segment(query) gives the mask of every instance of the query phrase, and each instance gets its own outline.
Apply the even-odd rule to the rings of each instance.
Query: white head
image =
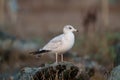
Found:
[[[78,31],[78,30],[74,28],[74,27],[70,25],[65,25],[67,26],[64,26],[63,32],[66,33],[70,32],[74,32]]]

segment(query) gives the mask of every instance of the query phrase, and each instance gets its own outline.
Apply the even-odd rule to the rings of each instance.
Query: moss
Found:
[[[91,76],[89,76],[89,74],[91,75],[90,70],[91,71],[92,70],[85,69],[87,70],[81,70],[84,72],[80,72],[78,67],[69,62],[61,62],[57,64],[51,64],[43,67],[35,68],[31,68],[27,67],[21,70],[16,76],[18,76],[13,80],[24,80],[22,79],[27,80],[85,80],[87,79],[85,78],[90,79]]]

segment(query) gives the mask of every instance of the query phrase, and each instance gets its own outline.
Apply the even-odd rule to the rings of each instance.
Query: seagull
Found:
[[[33,55],[45,53],[55,53],[56,55],[56,63],[58,63],[58,55],[61,55],[61,62],[65,61],[63,59],[63,53],[67,52],[68,51],[73,47],[75,39],[74,33],[72,32],[77,32],[78,30],[74,28],[74,27],[70,25],[65,25],[67,26],[64,26],[63,30],[63,34],[57,36],[52,39],[42,48],[37,51],[31,53],[33,54]]]

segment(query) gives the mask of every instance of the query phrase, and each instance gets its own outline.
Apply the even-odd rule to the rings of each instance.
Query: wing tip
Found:
[[[34,55],[43,53],[48,52],[50,52],[50,50],[39,50],[41,51],[36,51],[28,53]]]

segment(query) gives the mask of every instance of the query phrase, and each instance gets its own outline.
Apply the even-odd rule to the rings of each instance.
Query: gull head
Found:
[[[66,25],[66,27],[65,25],[63,31],[64,33],[73,32],[77,32],[78,30],[74,28],[74,27],[70,25]]]

